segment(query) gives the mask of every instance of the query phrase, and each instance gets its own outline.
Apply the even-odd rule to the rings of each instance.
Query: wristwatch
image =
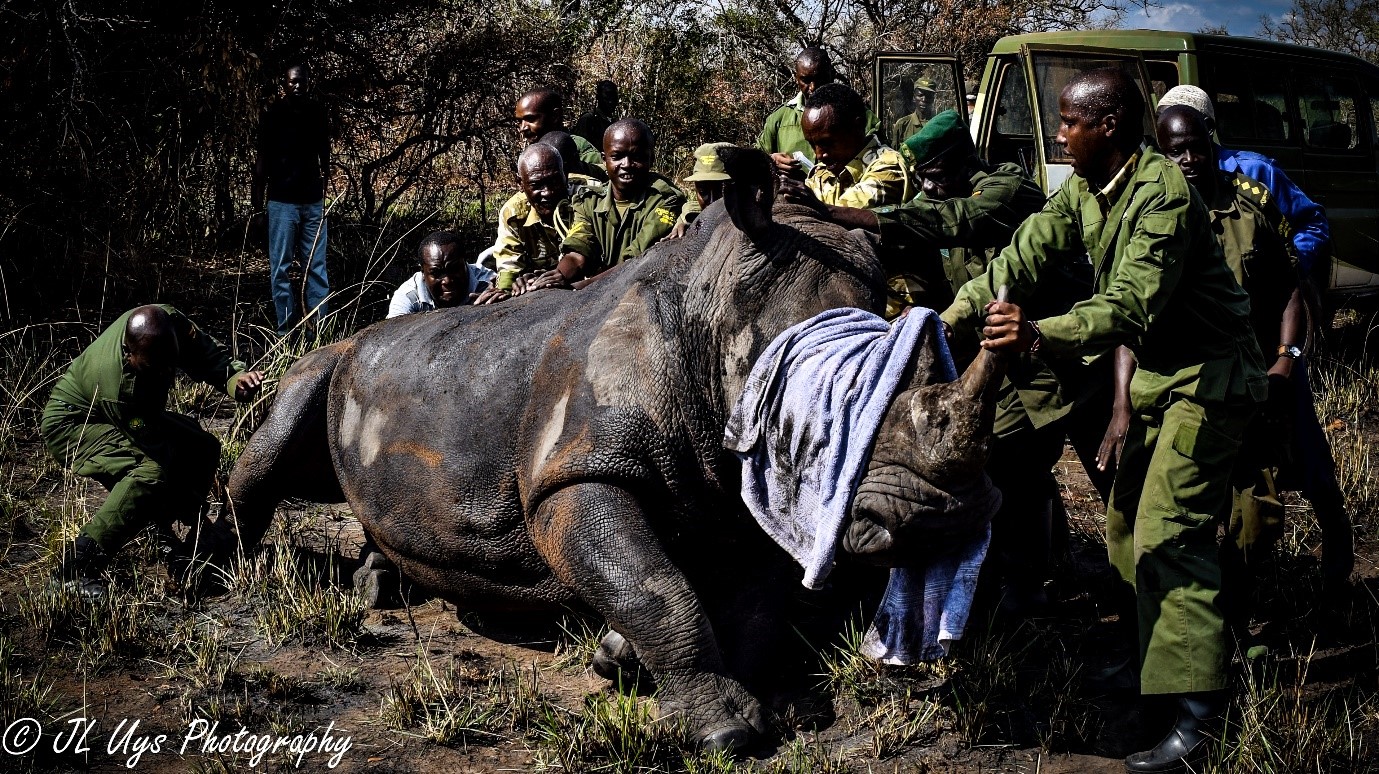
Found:
[[[1303,352],[1301,348],[1295,345],[1280,345],[1277,352],[1279,357],[1286,357],[1290,359],[1295,359],[1302,356]]]

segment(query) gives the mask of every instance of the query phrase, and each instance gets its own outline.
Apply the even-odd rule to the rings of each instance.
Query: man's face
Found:
[[[568,183],[565,175],[554,159],[544,157],[522,164],[519,169],[519,175],[523,191],[533,208],[544,222],[550,223],[556,208],[561,201],[568,197]]]
[[[701,210],[706,208],[714,202],[722,198],[723,194],[723,181],[719,180],[715,181],[695,181],[694,185],[695,189],[696,197],[700,206]]]
[[[295,67],[288,70],[284,80],[284,90],[286,95],[290,98],[297,98],[305,95],[310,85],[310,77],[303,68]]]
[[[1086,108],[1071,101],[1066,90],[1059,99],[1059,128],[1054,142],[1063,147],[1072,160],[1071,165],[1074,173],[1085,178],[1099,178],[1107,173],[1107,163],[1115,150],[1111,140],[1111,128],[1106,117],[1092,117]]]
[[[1179,167],[1186,179],[1195,187],[1200,188],[1216,170],[1213,145],[1203,122],[1193,120],[1180,114],[1173,113],[1159,120],[1156,128],[1160,145],[1164,154]]]
[[[804,110],[801,125],[805,139],[813,148],[816,162],[822,164],[836,175],[862,150],[866,143],[864,120],[858,119],[849,121],[836,119],[833,107],[821,107]]]
[[[518,122],[518,129],[520,136],[528,142],[534,142],[547,132],[561,128],[558,115],[549,110],[548,106],[542,105],[538,96],[528,96],[518,101],[515,110],[515,116]]]
[[[648,139],[641,132],[623,129],[607,134],[604,145],[604,165],[616,198],[621,201],[639,196],[648,184],[652,160],[652,152]]]
[[[914,175],[925,198],[941,201],[970,195],[972,190],[971,180],[966,174],[963,154],[955,153],[948,153],[915,170]]]
[[[423,278],[438,308],[451,307],[464,303],[470,292],[466,262],[456,251],[457,245],[453,243],[445,245],[428,244],[424,248],[421,261]]]
[[[819,63],[802,63],[796,62],[794,69],[794,78],[797,86],[806,98],[812,94],[816,88],[834,82],[835,78],[831,66]]]

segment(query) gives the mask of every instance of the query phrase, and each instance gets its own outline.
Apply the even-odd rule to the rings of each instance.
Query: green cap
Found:
[[[718,147],[731,145],[731,143],[707,143],[698,147],[694,152],[695,163],[692,174],[683,179],[686,182],[713,181],[720,181],[732,179],[727,173],[723,162],[717,152]]]
[[[900,150],[912,168],[924,166],[941,156],[955,150],[971,153],[974,148],[968,128],[955,110],[950,109],[942,112],[930,119],[919,132],[905,139]]]
[[[932,79],[926,78],[919,78],[914,83],[916,89],[923,92],[934,93],[935,91],[935,85]]]

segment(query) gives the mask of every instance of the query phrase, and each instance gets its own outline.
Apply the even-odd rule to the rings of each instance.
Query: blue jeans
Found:
[[[283,336],[299,321],[300,315],[288,275],[288,266],[295,259],[300,259],[303,267],[303,286],[306,310],[316,310],[319,319],[324,317],[328,310],[326,301],[329,291],[326,262],[327,223],[323,216],[323,201],[310,204],[294,204],[268,200],[267,205],[270,272],[270,282],[275,309],[278,333]]]

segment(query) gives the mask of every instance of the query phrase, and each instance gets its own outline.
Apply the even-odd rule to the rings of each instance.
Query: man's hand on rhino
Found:
[[[1012,303],[993,300],[987,304],[984,310],[986,315],[986,325],[983,329],[983,340],[980,347],[995,352],[1006,352],[1019,353],[1029,351],[1037,345],[1040,335],[1035,323],[1026,319],[1020,307]]]
[[[688,223],[682,219],[677,220],[672,229],[663,239],[663,241],[677,240],[683,238],[688,229]]]
[[[252,399],[259,393],[265,377],[261,371],[251,371],[240,374],[236,382],[234,392],[235,399],[241,403]]]
[[[482,292],[478,294],[471,294],[471,305],[486,305],[501,302],[515,295],[507,290],[500,289],[495,286],[490,286]]]
[[[781,176],[777,181],[777,190],[780,197],[788,203],[807,206],[816,211],[821,218],[831,219],[829,207],[821,202],[810,188],[800,181]]]
[[[552,269],[533,277],[526,287],[525,292],[553,288],[572,289],[571,282],[557,269]]]

